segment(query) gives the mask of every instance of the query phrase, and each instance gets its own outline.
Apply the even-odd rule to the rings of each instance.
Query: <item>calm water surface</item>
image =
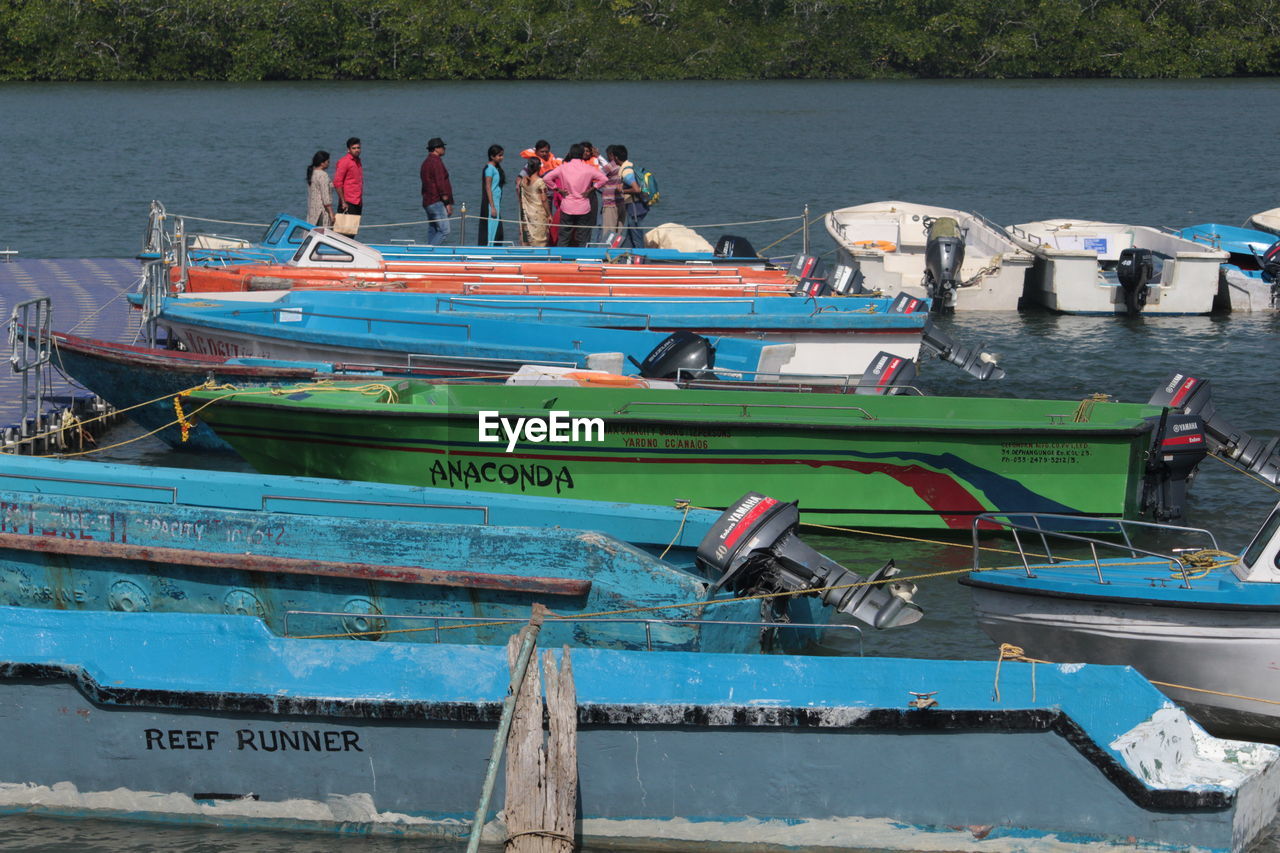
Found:
[[[1212,221],[1237,225],[1253,212],[1280,205],[1273,183],[1260,179],[1280,132],[1280,114],[1260,107],[1278,101],[1280,80],[1222,82],[1010,82],[547,84],[0,85],[0,146],[21,201],[7,205],[0,241],[30,257],[128,256],[140,246],[148,200],[161,199],[173,213],[264,223],[279,210],[303,213],[305,165],[317,147],[339,154],[346,136],[361,135],[365,148],[367,224],[420,220],[416,173],[427,137],[443,136],[458,196],[476,210],[484,149],[495,141],[512,154],[544,136],[561,152],[574,140],[628,144],[635,161],[659,173],[664,199],[649,219],[697,225],[790,216],[893,197],[975,210],[1005,224],[1066,215],[1174,227]],[[922,384],[936,392],[1078,400],[1097,391],[1142,402],[1173,369],[1185,369],[1212,379],[1220,413],[1264,438],[1276,435],[1276,319],[1269,316],[1114,319],[1025,314],[964,316],[949,323],[957,336],[1000,353],[1010,378],[984,386],[939,363],[927,365]],[[409,843],[8,817],[0,820],[0,850],[148,851],[180,847],[200,851],[410,850]],[[926,618],[912,629],[866,636],[867,654],[954,658],[994,658],[994,647],[973,623],[967,591],[949,579],[921,584]],[[1192,487],[1189,522],[1214,529],[1223,547],[1241,547],[1277,497],[1276,491],[1207,460]],[[893,558],[909,573],[963,568],[970,554],[957,544],[810,535],[815,546],[866,572]],[[143,464],[218,465],[139,441],[110,457]],[[784,223],[733,228],[763,245],[795,227]],[[1259,849],[1280,853],[1276,828]],[[831,245],[817,226],[813,246],[825,252]]]

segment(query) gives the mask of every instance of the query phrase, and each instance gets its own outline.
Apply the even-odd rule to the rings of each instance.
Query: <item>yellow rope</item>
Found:
[[[1255,702],[1272,705],[1280,705],[1280,700],[1272,700],[1254,696],[1220,691],[1167,682],[1148,679],[1151,684],[1162,687],[1185,690],[1198,693]],[[1055,662],[1027,657],[1021,647],[1006,643],[1002,643],[999,649],[999,655],[996,671],[996,682],[994,695],[995,701],[999,701],[999,694],[998,687],[1000,664],[1006,659],[1033,664],[1033,680],[1034,678],[1034,663],[1051,664]]]
[[[1266,486],[1274,491],[1280,492],[1280,488],[1273,484],[1234,464],[1230,461],[1216,453],[1208,453],[1209,456],[1216,459],[1226,465],[1230,468]]]
[[[676,510],[683,509],[683,514],[677,531],[674,537],[661,554],[658,559],[664,559],[669,551],[679,539],[685,526],[686,521],[691,507],[689,500],[677,499],[675,505]]]

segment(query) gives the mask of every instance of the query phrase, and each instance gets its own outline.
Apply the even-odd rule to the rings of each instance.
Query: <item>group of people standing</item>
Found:
[[[522,243],[532,246],[585,246],[598,226],[607,234],[622,231],[625,246],[643,246],[638,227],[648,213],[648,200],[642,190],[638,173],[624,145],[608,145],[603,154],[588,141],[572,144],[563,160],[555,157],[546,139],[521,152],[523,164],[515,183]],[[347,153],[339,159],[332,181],[327,172],[330,161],[328,151],[316,151],[307,170],[308,197],[307,220],[319,226],[334,226],[335,213],[362,214],[363,174],[360,139],[353,137],[347,140]],[[455,201],[449,173],[443,162],[447,146],[441,137],[432,137],[426,145],[428,153],[420,167],[421,200],[428,222],[427,243],[441,245],[449,238]],[[506,182],[503,147],[495,144],[488,147],[487,161],[482,170],[479,245],[492,245],[505,241],[502,204]]]
[[[317,225],[331,227],[336,221],[334,195],[338,196],[336,213],[346,213],[358,216],[362,213],[363,185],[363,168],[361,158],[361,140],[354,136],[346,141],[347,153],[340,158],[334,176],[331,180],[327,171],[330,164],[330,153],[321,149],[314,153],[311,164],[306,171],[306,180],[308,187],[306,220]]]

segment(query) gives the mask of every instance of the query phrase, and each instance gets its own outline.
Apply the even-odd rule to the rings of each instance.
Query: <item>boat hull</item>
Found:
[[[1122,248],[1147,248],[1167,256],[1160,282],[1150,285],[1143,315],[1205,314],[1212,311],[1219,287],[1219,267],[1228,254],[1154,228],[1119,224],[1066,220],[1052,220],[1013,226],[1009,230],[1015,241],[1036,256],[1035,264],[1027,278],[1028,301],[1060,313],[1109,315],[1127,313],[1123,287],[1102,269],[1102,264],[1113,266]]]
[[[503,388],[500,397],[457,386],[437,386],[436,408],[411,404],[344,408],[326,391],[279,395],[197,393],[202,399],[224,398],[203,409],[201,417],[259,471],[478,490],[666,505],[684,498],[701,507],[724,508],[746,491],[759,490],[784,500],[797,500],[807,521],[864,526],[966,530],[978,513],[1041,511],[1116,517],[1136,515],[1150,424],[1083,431],[1076,425],[1018,426],[948,422],[944,414],[929,422],[881,419],[858,407],[825,396],[752,392],[632,392],[601,389],[558,389],[553,404],[574,416],[600,415],[603,433],[557,442],[479,440],[479,412],[491,408],[513,413],[525,404],[541,407],[548,391],[534,388]],[[794,410],[841,415],[842,423],[791,423],[769,416]],[[956,404],[906,397],[877,399],[877,405],[924,411]],[[973,400],[973,411],[1010,402]],[[724,419],[706,420],[722,410]]]
[[[998,702],[991,697],[992,663],[770,657],[572,650],[578,704],[576,839],[584,844],[700,850],[920,849],[940,843],[953,850],[1035,851],[1134,845],[1167,850],[1241,851],[1275,816],[1278,763],[1274,747],[1213,741],[1189,723],[1130,670],[1099,667],[1038,669],[1006,663]],[[469,831],[508,678],[504,649],[472,646],[392,647],[347,641],[332,643],[271,638],[250,618],[41,612],[5,607],[0,634],[0,694],[8,711],[0,724],[0,809],[47,814],[160,820],[191,824],[460,838]],[[502,843],[501,787],[486,818],[485,840]],[[905,708],[909,690],[937,691],[940,707],[919,711]]]
[[[1002,232],[977,215],[942,207],[894,201],[876,203],[841,209],[828,214],[825,221],[828,232],[837,245],[837,263],[860,269],[865,290],[892,293],[903,291],[917,298],[930,298],[922,282],[925,270],[926,230],[922,225],[924,217],[954,217],[965,231],[965,261],[959,277],[970,284],[956,289],[954,311],[1012,311],[1018,308],[1032,259]]]
[[[1221,736],[1273,742],[1280,740],[1280,688],[1274,674],[1280,666],[1280,628],[1276,624],[1280,606],[1224,608],[1172,606],[1142,600],[1109,601],[1103,596],[1036,595],[984,584],[982,576],[968,578],[979,624],[994,641],[1023,647],[1027,655],[1043,659],[1131,665],[1149,679],[1162,683],[1160,689],[1194,715],[1203,726]],[[1251,702],[1245,695],[1265,700]]]

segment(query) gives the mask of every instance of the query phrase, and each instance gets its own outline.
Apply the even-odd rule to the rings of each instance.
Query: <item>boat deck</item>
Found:
[[[0,263],[0,308],[6,321],[17,303],[41,296],[51,297],[52,329],[74,332],[82,336],[120,342],[132,341],[139,327],[138,312],[128,310],[121,294],[133,289],[141,273],[139,261],[131,258],[17,259]],[[7,367],[0,370],[0,426],[15,423],[21,415],[21,376]],[[71,387],[53,370],[50,394],[54,396],[83,393],[82,389]]]

